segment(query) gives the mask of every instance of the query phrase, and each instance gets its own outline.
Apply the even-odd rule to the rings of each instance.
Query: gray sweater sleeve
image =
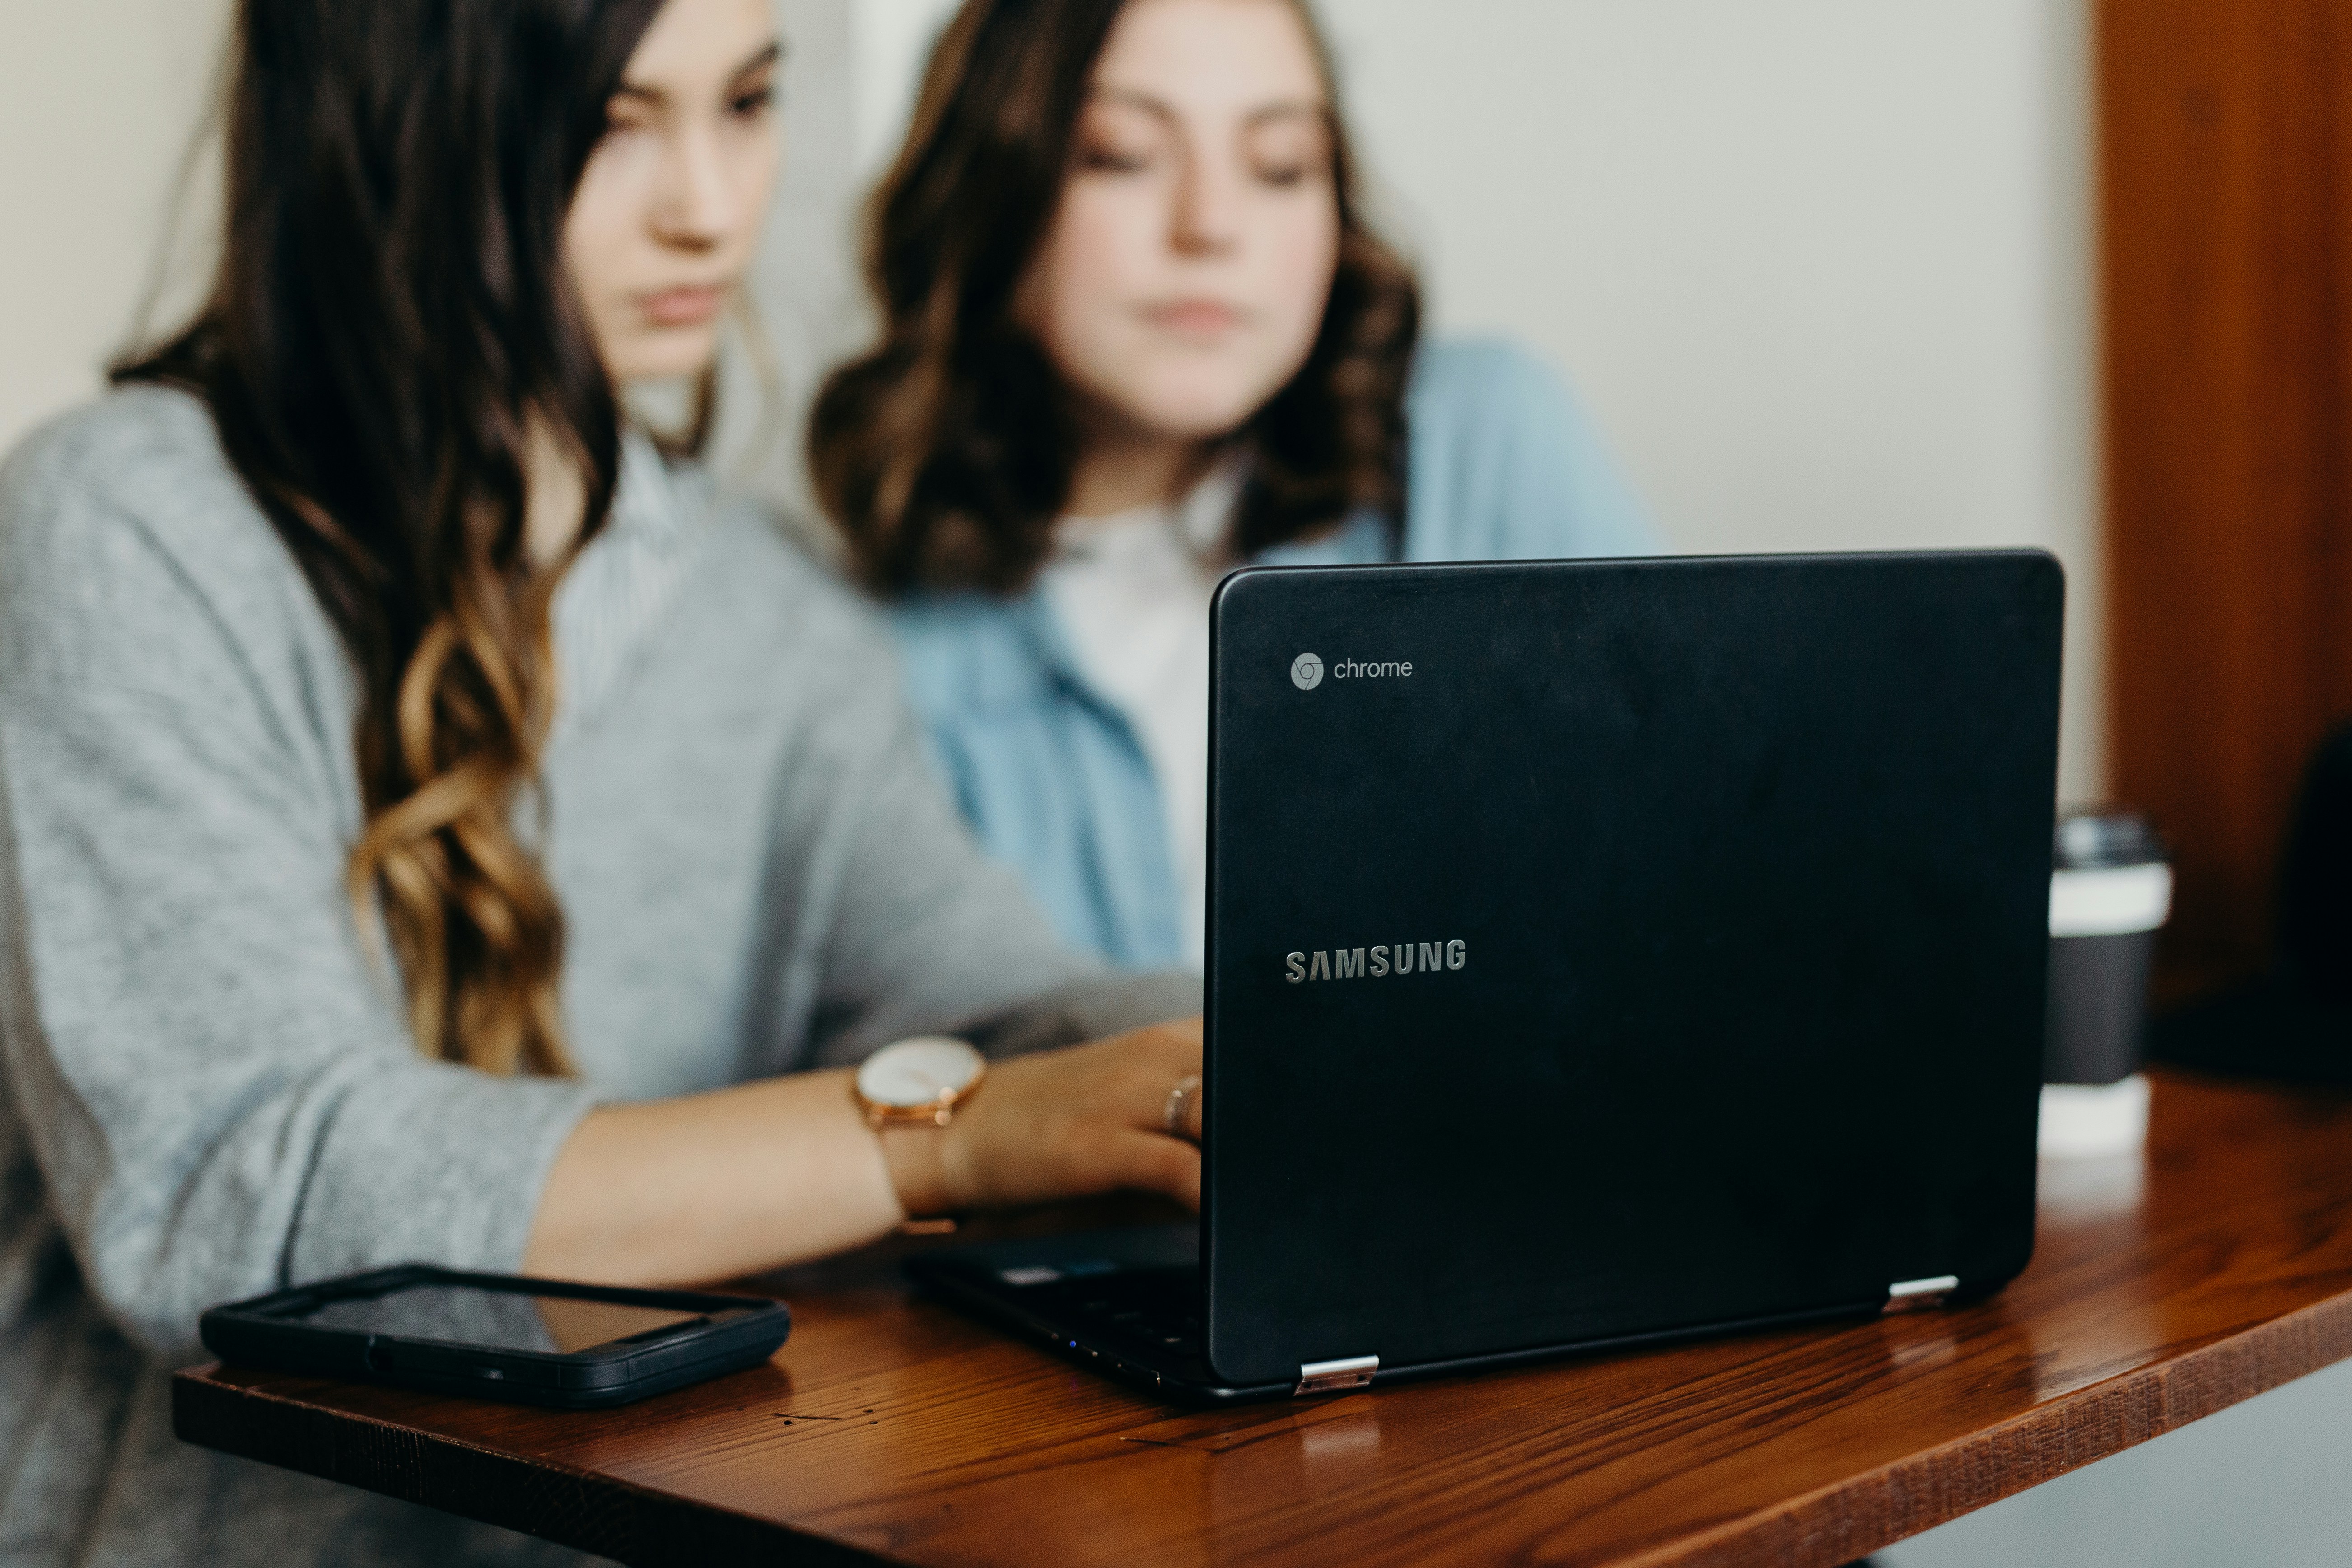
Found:
[[[272,538],[205,522],[240,498],[90,482],[137,455],[79,449],[63,436],[31,444],[0,478],[0,1051],[57,1215],[89,1288],[118,1324],[152,1350],[184,1354],[204,1307],[303,1279],[411,1258],[503,1269],[518,1263],[548,1167],[592,1095],[573,1082],[498,1079],[420,1059],[408,1043],[392,980],[362,941],[340,885],[352,808],[320,684],[322,623],[286,599],[301,586]]]
[[[1007,871],[982,857],[926,771],[911,725],[902,723],[855,779],[833,795],[842,810],[827,837],[844,856],[838,907],[828,924],[820,1005],[820,1060],[855,1060],[891,1039],[931,1030],[970,1034],[978,1021],[1051,985],[1091,973],[1097,966],[1056,946]]]
[[[829,760],[823,781],[804,775],[780,823],[786,858],[778,879],[824,892],[830,904],[807,928],[822,934],[822,947],[805,955],[815,1007],[810,1025],[819,1065],[855,1061],[888,1041],[934,1030],[971,1037],[996,1055],[1047,1047],[1199,1010],[1199,983],[1188,976],[1117,974],[1059,944],[1011,870],[981,853],[929,767],[881,632],[867,621],[858,626],[857,656],[832,661],[842,689],[806,750]]]

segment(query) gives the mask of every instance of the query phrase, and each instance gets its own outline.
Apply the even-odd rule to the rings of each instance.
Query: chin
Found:
[[[1187,385],[1139,388],[1121,402],[1135,423],[1167,437],[1191,441],[1215,439],[1228,435],[1250,420],[1278,389],[1253,386]]]
[[[714,362],[718,333],[714,326],[638,331],[607,353],[608,363],[614,380],[620,383],[676,380],[698,376]]]

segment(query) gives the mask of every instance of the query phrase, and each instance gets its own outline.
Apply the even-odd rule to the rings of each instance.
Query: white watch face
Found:
[[[856,1080],[859,1092],[871,1103],[887,1107],[912,1109],[950,1102],[975,1083],[984,1068],[984,1058],[968,1043],[946,1037],[929,1036],[896,1042],[873,1054],[859,1068]]]

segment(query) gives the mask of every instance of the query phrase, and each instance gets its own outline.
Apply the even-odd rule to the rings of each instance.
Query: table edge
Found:
[[[2123,1371],[2066,1395],[2055,1420],[2044,1405],[1860,1475],[1722,1522],[1674,1544],[1622,1559],[1610,1568],[1744,1568],[1757,1563],[1843,1565],[2297,1380],[2352,1357],[2352,1290],[2214,1339],[2160,1363]],[[1972,1465],[1964,1461],[2023,1432],[2038,1433],[2032,1442],[2009,1444],[2000,1464]],[[1853,1529],[1856,1516],[1892,1524],[1892,1528]],[[1872,1498],[1877,1506],[1857,1510],[1856,1497]]]
[[[794,1568],[869,1568],[887,1562],[837,1541],[589,1469],[519,1456],[460,1438],[218,1381],[215,1363],[175,1372],[172,1381],[173,1428],[181,1441],[556,1542],[640,1568],[699,1568],[717,1560],[772,1563]]]
[[[2065,1395],[2059,1408],[2042,1405],[1848,1479],[1738,1516],[1619,1562],[1615,1568],[1738,1568],[1748,1563],[1843,1564],[2352,1357],[2352,1290],[2216,1338],[2161,1363],[2124,1371]],[[893,1562],[827,1537],[584,1468],[513,1455],[460,1438],[215,1381],[216,1363],[173,1374],[173,1430],[183,1440],[576,1547],[642,1568],[706,1563],[723,1557],[793,1564],[868,1564]],[[1968,1464],[1967,1459],[2000,1449],[2000,1464]]]

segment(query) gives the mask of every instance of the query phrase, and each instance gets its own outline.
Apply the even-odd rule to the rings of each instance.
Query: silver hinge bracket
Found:
[[[1295,1394],[1322,1394],[1368,1386],[1380,1367],[1377,1354],[1301,1364]]]
[[[1957,1276],[1945,1275],[1894,1283],[1888,1287],[1888,1298],[1882,1315],[1930,1309],[1940,1305],[1958,1287],[1959,1281]]]

